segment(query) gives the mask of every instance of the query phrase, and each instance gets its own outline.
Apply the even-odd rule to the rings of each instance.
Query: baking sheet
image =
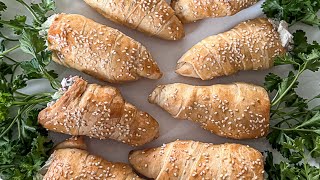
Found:
[[[160,137],[154,141],[144,146],[137,147],[136,149],[159,146],[177,139],[187,139],[218,144],[228,142],[234,142],[243,144],[247,144],[261,151],[270,150],[271,148],[265,138],[253,140],[233,140],[220,137],[202,129],[198,124],[192,122],[174,119],[166,112],[156,105],[148,103],[147,97],[158,84],[165,84],[178,82],[196,85],[210,85],[220,83],[229,83],[237,81],[247,82],[262,85],[266,74],[270,72],[274,72],[284,76],[290,67],[286,66],[279,66],[267,71],[255,71],[241,72],[231,76],[218,78],[210,81],[202,81],[199,79],[188,78],[180,76],[174,72],[177,60],[190,48],[195,44],[204,38],[211,35],[226,31],[242,21],[252,18],[262,16],[261,5],[263,1],[231,17],[208,19],[185,25],[186,37],[182,40],[174,42],[162,40],[155,37],[149,37],[139,32],[114,23],[106,19],[92,9],[81,0],[57,0],[57,12],[81,14],[98,22],[120,30],[146,46],[157,62],[164,75],[160,80],[152,80],[142,79],[135,82],[124,84],[112,84],[99,81],[89,76],[75,70],[68,69],[53,62],[50,66],[59,74],[61,78],[71,75],[78,75],[92,83],[106,84],[118,87],[127,101],[135,105],[142,110],[147,112],[153,116],[160,124]],[[101,156],[111,161],[124,162],[128,162],[127,157],[130,150],[135,149],[127,145],[111,140],[101,140],[86,138],[91,153]],[[305,73],[300,80],[301,85],[299,91],[300,94],[305,97],[311,97],[319,92],[320,73]],[[37,80],[30,83],[30,85],[25,92],[51,91],[50,85],[45,81]],[[18,12],[24,13],[23,7],[11,0],[5,0],[5,3],[10,7],[6,14],[2,17],[7,18],[15,15]],[[320,39],[320,34],[318,29],[298,24],[291,28],[292,31],[303,28],[307,31],[310,40]],[[61,141],[70,136],[56,133],[50,133],[50,137],[56,143]],[[19,57],[19,53],[15,53],[14,56]]]

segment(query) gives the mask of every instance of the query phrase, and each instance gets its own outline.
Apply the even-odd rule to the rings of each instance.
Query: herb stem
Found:
[[[310,129],[304,129],[290,128],[291,129],[284,128],[274,127],[270,127],[273,129],[284,131],[293,131],[308,132],[314,132],[314,130]]]
[[[281,94],[279,98],[276,98],[272,100],[271,106],[274,106],[278,104],[287,93],[291,90],[293,86],[296,82],[300,76],[304,71],[306,68],[306,64],[307,66],[306,62],[303,67],[304,68],[299,68],[298,74],[295,77],[292,82],[288,87],[283,94]]]
[[[7,132],[8,134],[8,132],[13,126],[21,115],[29,109],[34,107],[36,105],[34,104],[30,104],[32,105],[28,105],[21,110],[20,108],[18,112],[18,113],[7,128],[0,134],[0,138],[2,138]]]
[[[41,22],[38,18],[36,14],[32,8],[22,0],[18,0],[18,2],[19,2],[27,8],[34,18],[34,19],[37,23],[41,24]]]
[[[272,113],[270,117],[270,118],[274,116],[278,111],[281,103],[278,103],[276,108]],[[275,98],[277,96],[276,94]],[[277,93],[278,95],[278,92]]]
[[[16,166],[11,164],[9,165],[0,165],[0,169],[5,169],[14,167]]]
[[[16,94],[23,96],[27,96],[29,95],[19,92],[20,91],[15,91]]]
[[[9,60],[13,62],[14,63],[19,63],[12,58],[8,56],[4,55],[3,57],[4,57]]]
[[[50,82],[52,87],[57,90],[61,87],[60,83],[58,83],[58,81],[49,74],[46,69],[44,69],[41,65],[40,68],[41,71],[44,75],[49,81]]]
[[[17,45],[7,50],[2,52],[1,54],[0,52],[0,56],[4,56],[6,54],[19,48],[20,48],[20,45],[21,44]]]
[[[51,100],[51,98],[44,98],[46,99],[32,100],[34,101],[22,102],[18,101],[20,102],[13,102],[12,105],[21,105],[19,106],[23,105],[34,104],[40,103],[47,102]]]
[[[19,39],[13,39],[8,37],[4,35],[0,32],[0,37],[1,37],[8,41],[19,41]]]
[[[18,139],[21,139],[21,124],[20,120],[17,121],[18,133]],[[23,142],[23,139],[22,140]]]
[[[284,118],[276,124],[273,126],[275,127],[281,124],[290,120],[295,120],[298,124],[299,121],[296,119],[291,117],[287,118]]]
[[[20,64],[20,63],[18,63],[14,66],[13,70],[10,81],[11,81],[12,84],[14,77],[17,67],[18,68]]]
[[[24,29],[20,27],[15,25],[11,25],[13,24],[7,21],[1,20],[0,19],[0,24],[4,24],[3,25],[16,29],[19,29],[21,31]]]

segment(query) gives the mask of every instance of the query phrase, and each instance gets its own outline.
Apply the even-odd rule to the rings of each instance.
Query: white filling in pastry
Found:
[[[277,30],[280,36],[281,42],[283,47],[287,48],[289,51],[292,47],[291,46],[293,42],[293,35],[289,32],[288,28],[288,24],[287,22],[282,20],[280,21],[273,20],[269,19],[269,23],[270,21],[272,24]]]
[[[72,76],[71,76],[64,78],[61,82],[61,88],[56,92],[52,95],[52,98],[53,100],[47,104],[47,107],[49,107],[53,105],[69,88],[70,87],[72,86],[74,82],[74,77]]]
[[[47,36],[48,32],[48,30],[52,24],[54,20],[55,20],[58,15],[59,14],[54,14],[49,17],[47,19],[41,26],[41,29],[43,30],[39,31],[39,35],[45,37],[43,36]]]

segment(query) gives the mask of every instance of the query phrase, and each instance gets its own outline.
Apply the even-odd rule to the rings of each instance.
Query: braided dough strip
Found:
[[[244,9],[249,7],[258,2],[258,0],[202,0],[172,0],[171,3],[172,8],[175,10],[176,14],[180,20],[184,23],[189,23],[198,20],[210,17],[218,17],[231,16],[239,12]]]
[[[145,77],[151,79],[159,79],[162,75],[155,61],[153,60],[151,55],[143,45],[117,30],[97,23],[83,16],[74,14],[59,14],[52,17],[54,18],[48,32],[48,47],[53,53],[53,60],[62,65],[73,68],[93,76],[101,80],[115,83],[131,81],[137,80],[141,77]]]
[[[135,174],[130,166],[126,164],[122,163],[114,162],[110,162],[98,156],[92,155],[85,149],[76,147],[78,146],[81,147],[86,146],[82,139],[81,139],[77,138],[71,138],[59,144],[59,148],[55,150],[53,154],[50,157],[46,164],[48,168],[45,173],[43,180],[51,180],[55,179],[64,180],[96,179],[106,179],[129,180],[143,180],[139,176]]]
[[[84,0],[86,3],[96,10],[101,14],[107,18],[115,22],[126,26],[133,29],[146,33],[146,34],[168,40],[178,40],[184,38],[184,31],[183,26],[179,19],[175,15],[174,10],[169,6],[165,0]]]
[[[52,131],[73,135],[82,135],[102,139],[112,139],[134,146],[142,145],[149,142],[158,137],[159,131],[159,126],[156,120],[148,114],[139,110],[134,106],[124,100],[119,90],[110,86],[102,86],[95,84],[89,84],[84,80],[74,76],[74,82],[57,102],[51,106],[46,108],[39,113],[38,120],[41,125],[45,128]]]
[[[156,148],[143,150],[131,151],[129,155],[129,161],[135,170],[147,177],[159,180],[163,180],[168,179],[173,180],[186,179],[190,180],[203,179],[222,179],[226,180],[239,179],[248,179],[263,180],[264,166],[262,154],[256,150],[247,146],[236,144],[225,144],[217,145],[206,143],[191,141],[179,141],[179,140]]]
[[[242,70],[261,70],[271,68],[275,57],[284,54],[286,51],[281,42],[278,32],[266,18],[256,18],[258,19],[249,20],[241,23],[234,28],[226,32],[206,38],[194,46],[181,57],[177,63],[176,72],[181,75],[190,77],[199,78],[203,80],[209,80],[221,76],[228,76]]]
[[[220,84],[209,86],[194,86],[185,84],[175,83],[176,84],[160,85],[149,95],[149,102],[158,105],[171,114],[174,118],[191,120],[200,124],[205,129],[220,136],[237,139],[249,139],[262,137],[266,135],[269,129],[270,101],[267,93],[265,89],[259,86],[243,83],[237,83],[225,85]]]

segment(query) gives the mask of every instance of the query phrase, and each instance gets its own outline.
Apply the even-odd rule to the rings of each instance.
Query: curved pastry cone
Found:
[[[173,9],[169,6],[165,0],[106,0],[83,0],[88,4],[95,9],[104,16],[109,19],[115,22],[126,26],[130,28],[138,30],[152,36],[156,36],[163,39],[170,40],[178,40],[184,37],[184,31],[183,26],[179,19],[177,18]]]
[[[107,86],[102,86],[95,84],[89,84],[84,80],[75,76],[73,79],[73,83],[68,89],[53,105],[46,108],[39,113],[38,118],[39,123],[45,128],[52,131],[73,135],[85,135],[91,137],[102,139],[105,139],[109,138],[134,146],[142,145],[149,142],[158,137],[159,131],[159,126],[156,120],[148,114],[139,110],[134,106],[124,100],[121,95],[119,90],[113,87]]]
[[[44,176],[42,180],[50,180],[57,179],[61,180],[96,179],[106,179],[129,180],[138,180],[142,179],[135,174],[130,166],[126,164],[122,163],[116,163],[110,162],[98,156],[92,155],[85,150],[74,147],[70,147],[63,145],[65,147],[54,151],[54,152],[49,159],[46,165],[48,167]],[[69,144],[77,144],[80,146],[86,146],[76,142],[66,142]],[[66,140],[69,141],[77,141],[76,139]]]
[[[157,148],[134,151],[130,153],[129,160],[135,170],[148,177],[158,180],[170,179],[171,180],[179,179],[184,180],[209,179],[211,180],[216,179],[234,180],[239,179],[247,180],[252,179],[259,180],[263,180],[264,166],[262,154],[256,150],[247,146],[236,144],[227,144],[217,145],[206,143],[191,141],[175,141]]]
[[[147,51],[145,47],[138,42],[122,33],[118,30],[99,24],[83,16],[74,14],[59,14],[53,16],[50,20],[52,22],[48,31],[48,48],[53,52],[53,60],[58,63],[67,67],[73,68],[93,76],[101,80],[112,82],[120,82],[133,81],[143,77],[151,79],[159,79],[162,75],[156,63],[152,58],[151,54]]]
[[[285,53],[285,49],[282,45],[278,32],[268,20],[264,18],[259,18],[257,19],[249,20],[241,23],[234,28],[226,32],[206,38],[194,46],[183,55],[178,62],[176,69],[176,72],[181,75],[190,77],[199,78],[203,80],[209,80],[217,77],[230,75],[242,70],[258,70],[267,69],[273,66],[275,57]]]
[[[239,83],[224,85],[219,84],[210,86],[195,86],[177,83],[175,84],[161,85],[156,88],[149,97],[149,102],[154,103],[158,105],[168,112],[175,118],[192,120],[200,124],[204,129],[208,130],[217,135],[237,139],[245,139],[258,138],[266,135],[268,131],[269,127],[270,101],[267,93],[265,89],[261,87],[249,84]]]
[[[172,0],[171,3],[172,8],[175,10],[176,14],[180,20],[184,23],[187,23],[206,18],[211,17],[220,17],[229,16],[233,15],[250,6],[258,2],[258,0],[203,0]]]

